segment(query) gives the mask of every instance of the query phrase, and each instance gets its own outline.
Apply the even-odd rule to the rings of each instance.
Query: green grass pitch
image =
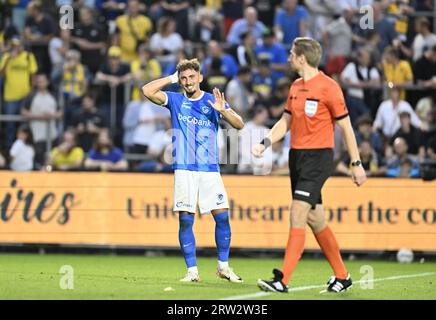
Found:
[[[321,287],[311,288],[306,287],[323,285],[332,273],[327,261],[303,258],[296,270],[290,286],[296,290],[286,294],[272,294],[259,296],[253,295],[260,292],[256,285],[257,278],[270,278],[272,268],[281,266],[281,259],[259,258],[233,258],[230,265],[245,279],[243,284],[230,283],[215,276],[216,260],[212,258],[198,258],[198,264],[202,281],[197,283],[180,284],[179,280],[185,273],[184,260],[180,257],[110,256],[106,255],[12,254],[0,254],[0,299],[161,299],[166,300],[189,299],[220,299],[244,295],[249,299],[365,299],[436,299],[436,263],[432,262],[404,264],[382,261],[345,261],[355,283],[366,274],[360,272],[372,267],[374,278],[373,289],[363,288],[357,282],[350,291],[340,294],[320,294]],[[74,289],[70,290],[60,289],[63,274],[59,272],[63,265],[72,266],[74,273]],[[164,291],[168,286],[175,290]]]

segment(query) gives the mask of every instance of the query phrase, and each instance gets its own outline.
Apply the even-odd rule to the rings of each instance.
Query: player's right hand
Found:
[[[261,144],[257,144],[252,147],[252,153],[255,157],[260,158],[263,156],[263,152],[265,151],[265,145]]]

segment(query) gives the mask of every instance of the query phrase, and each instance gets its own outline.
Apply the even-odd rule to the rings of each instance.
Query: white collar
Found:
[[[201,94],[198,98],[192,99],[187,97],[186,93],[184,93],[184,95],[187,99],[188,98],[188,100],[193,101],[197,101],[203,98],[205,92],[203,91],[201,91]]]

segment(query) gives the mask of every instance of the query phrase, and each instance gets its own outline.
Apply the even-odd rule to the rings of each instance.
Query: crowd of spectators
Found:
[[[146,100],[138,89],[146,82],[173,73],[179,59],[195,57],[201,62],[204,79],[201,88],[207,91],[216,86],[224,92],[229,103],[243,118],[246,124],[239,137],[239,165],[223,165],[223,171],[235,173],[257,173],[263,166],[255,161],[244,147],[257,142],[260,133],[265,134],[282,115],[290,86],[299,75],[292,72],[287,61],[291,44],[296,37],[310,36],[322,43],[323,53],[320,69],[338,81],[342,86],[364,166],[369,176],[419,177],[419,163],[426,159],[436,159],[436,43],[433,0],[282,0],[46,0],[5,0],[0,3],[0,55],[1,115],[23,115],[25,122],[1,122],[0,167],[21,171],[36,170],[111,170],[170,171],[171,150],[170,115],[169,111]],[[271,148],[269,158],[274,173],[287,172],[287,149],[293,136],[289,135]],[[350,169],[339,131],[335,130],[337,174],[350,175]],[[72,7],[74,12],[72,29],[64,28],[58,23],[62,16],[58,8],[65,5]],[[218,146],[224,151],[230,139],[220,129]],[[180,90],[173,85],[167,90]]]

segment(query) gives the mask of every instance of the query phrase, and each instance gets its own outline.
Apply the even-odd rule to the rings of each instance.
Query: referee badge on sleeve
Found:
[[[318,101],[314,100],[309,100],[308,98],[305,102],[305,112],[307,116],[311,117],[315,115],[318,107]]]

